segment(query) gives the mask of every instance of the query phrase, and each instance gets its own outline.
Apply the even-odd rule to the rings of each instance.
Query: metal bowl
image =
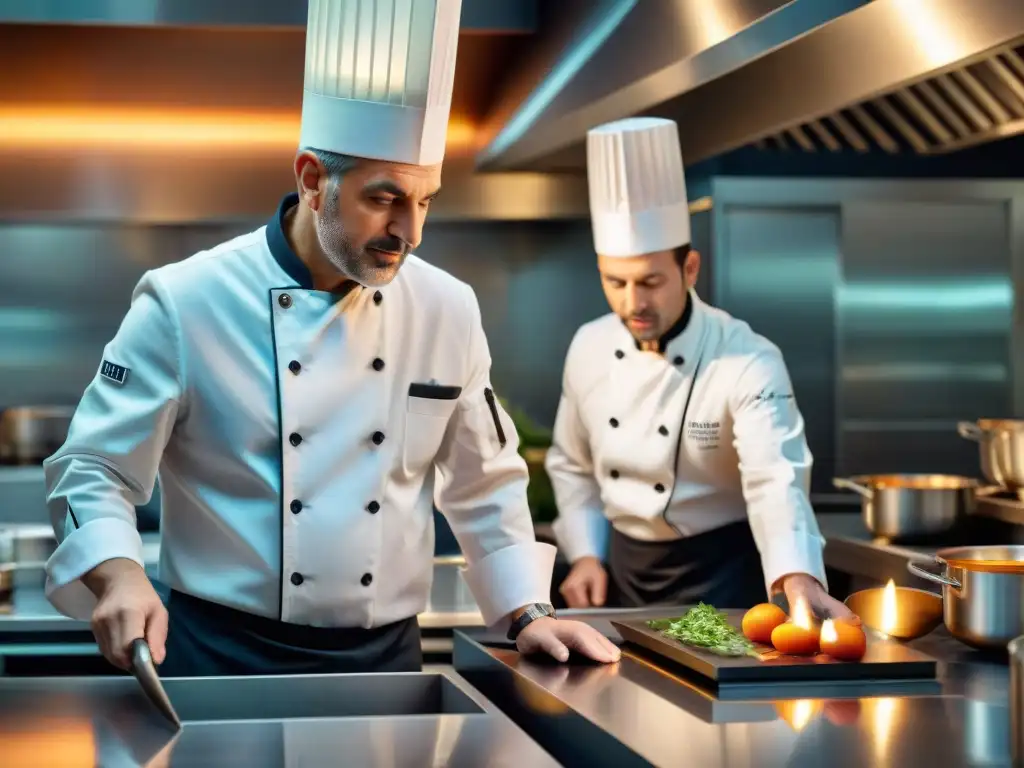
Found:
[[[903,640],[912,640],[926,635],[935,629],[943,620],[943,601],[941,596],[925,590],[895,586],[897,614],[897,625],[889,631],[882,630],[883,602],[884,588],[872,588],[852,593],[843,603],[861,619],[864,625],[891,637]]]

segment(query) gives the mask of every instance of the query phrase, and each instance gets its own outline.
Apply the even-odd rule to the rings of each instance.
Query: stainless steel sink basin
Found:
[[[474,700],[448,678],[438,673],[413,673],[409,674],[373,674],[245,677],[167,678],[163,681],[167,693],[183,722],[213,722],[326,718],[396,717],[423,715],[475,715],[485,712]],[[132,678],[107,677],[77,681],[72,691],[64,690],[51,679],[10,679],[0,681],[0,720],[26,709],[52,713],[90,701],[90,708],[149,708],[138,686]]]
[[[280,720],[286,719],[464,714],[480,714],[484,711],[468,696],[442,674],[416,674],[343,675],[331,676],[276,677],[185,679],[168,678],[164,682],[167,693],[183,721]]]
[[[148,701],[134,679],[124,676],[85,678],[0,678],[0,764],[31,766],[74,765],[135,766],[243,766],[247,768],[277,768],[281,766],[348,766],[421,768],[475,768],[479,766],[555,768],[558,764],[460,676],[436,671],[420,673],[274,677],[168,678],[163,682],[184,724],[176,733]]]

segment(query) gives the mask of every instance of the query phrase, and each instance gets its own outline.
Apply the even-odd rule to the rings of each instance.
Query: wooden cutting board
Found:
[[[860,662],[841,662],[822,654],[812,657],[786,656],[768,646],[756,645],[759,657],[725,657],[680,643],[647,626],[647,620],[611,621],[624,641],[666,658],[718,683],[824,682],[835,681],[898,680],[936,679],[937,661],[897,641],[882,638],[869,630],[866,654]],[[725,610],[729,622],[739,629],[744,611],[740,610]],[[673,618],[679,614],[663,618]]]

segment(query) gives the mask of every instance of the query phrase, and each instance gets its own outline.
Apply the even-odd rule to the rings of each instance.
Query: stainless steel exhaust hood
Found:
[[[0,23],[128,25],[192,26],[207,27],[305,27],[309,0],[0,0]],[[538,0],[463,0],[461,32],[532,33],[536,31]]]
[[[1011,45],[984,58],[814,120],[797,124],[756,142],[761,149],[792,149],[805,152],[854,150],[860,152],[879,150],[892,154],[909,150],[918,154],[943,154],[1024,132],[1024,45]]]
[[[483,170],[578,170],[585,167],[584,137],[588,128],[604,122],[636,115],[658,115],[678,120],[684,158],[691,164],[752,143],[815,150],[944,152],[1024,131],[1024,70],[1019,45],[1024,39],[1024,2],[1005,0],[725,0],[714,3],[699,0],[610,0],[590,6],[589,16],[579,21],[589,35],[567,42],[527,98],[494,111],[509,117],[489,129],[490,142],[476,158]]]

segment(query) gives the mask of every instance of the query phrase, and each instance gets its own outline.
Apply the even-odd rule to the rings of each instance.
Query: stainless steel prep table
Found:
[[[184,724],[182,730],[174,734],[145,698],[135,681],[128,678],[0,678],[0,764],[29,766],[244,766],[248,768],[276,768],[280,766],[463,766],[467,768],[486,766],[558,766],[557,762],[458,675],[445,673],[199,678],[173,678],[163,683]]]
[[[702,766],[786,767],[827,765],[833,768],[887,765],[985,766],[1009,765],[1009,715],[1008,670],[1005,659],[987,657],[960,644],[941,629],[911,645],[939,660],[938,681],[928,684],[911,683],[877,688],[765,686],[727,694],[707,687],[701,680],[628,648],[619,664],[604,666],[575,662],[565,667],[524,658],[494,637],[475,632],[456,631],[455,670],[503,710],[565,766]],[[667,613],[663,611],[564,611],[608,633],[612,618],[643,618]]]

